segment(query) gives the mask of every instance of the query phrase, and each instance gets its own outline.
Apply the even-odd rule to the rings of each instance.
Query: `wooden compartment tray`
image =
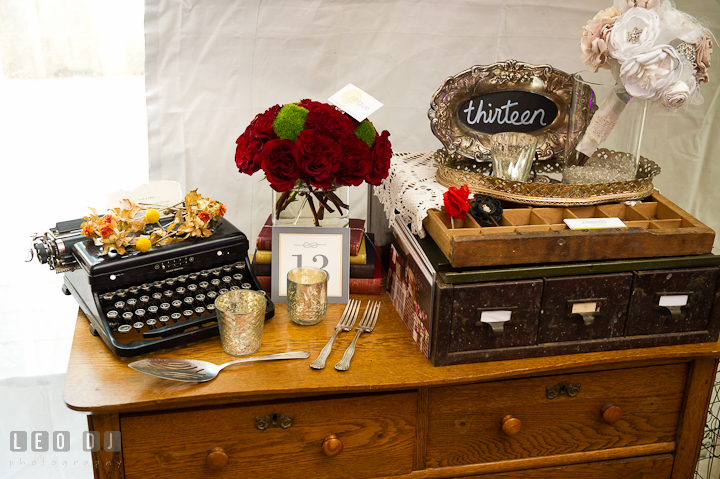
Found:
[[[469,214],[463,222],[455,221],[456,229],[451,229],[449,219],[444,211],[430,210],[422,225],[455,268],[482,266],[571,262],[706,254],[712,250],[715,232],[656,191],[644,201],[631,205],[621,203],[578,207],[531,207],[520,205],[505,208],[499,225],[481,225]],[[606,218],[619,217],[627,227],[602,229],[570,230],[562,220],[569,218]]]

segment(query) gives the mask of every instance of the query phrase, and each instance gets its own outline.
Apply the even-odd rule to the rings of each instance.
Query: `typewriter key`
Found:
[[[221,282],[220,279],[215,278],[211,280],[211,284],[213,288],[218,288]]]
[[[145,307],[146,307],[149,305],[150,301],[150,297],[146,295],[144,295],[139,298],[140,306]]]
[[[213,291],[209,291],[206,296],[211,302],[214,301],[218,294],[217,292]]]
[[[138,332],[146,325],[142,322],[138,322],[140,321],[133,323],[133,326]]]
[[[133,320],[133,313],[128,311],[127,311],[123,313],[122,316],[123,321],[127,324],[131,324]]]
[[[193,281],[197,280],[199,276],[199,273],[190,273],[188,276],[189,279]]]
[[[228,265],[224,266],[223,265],[222,270],[225,272],[231,272],[232,270],[232,266]]]
[[[164,325],[170,320],[170,317],[166,315],[162,315],[163,316],[160,316],[159,320],[163,326]]]
[[[158,314],[158,310],[159,310],[158,306],[152,305],[147,308],[148,315],[149,314],[155,316]]]
[[[183,295],[184,297],[186,289],[184,287],[180,286],[181,287],[176,288],[176,290],[175,290],[178,295],[182,297]]]
[[[168,312],[170,310],[171,306],[170,304],[165,302],[166,303],[161,303],[160,308],[163,312],[164,313]]]
[[[177,277],[178,282],[179,282],[182,284],[186,283],[188,279],[188,276],[186,275],[181,275]]]
[[[128,300],[127,298],[126,304],[127,306],[131,311],[135,309],[137,305],[137,299],[135,298],[129,298]]]
[[[166,287],[167,286],[171,288],[174,287],[175,281],[175,279],[173,278],[169,278],[165,280]]]
[[[221,268],[214,268],[210,270],[210,273],[214,276],[220,276],[221,272],[222,272]]]
[[[157,321],[153,318],[150,318],[145,321],[145,323],[152,329],[154,329]]]
[[[135,312],[135,316],[136,316],[138,320],[142,321],[146,313],[147,312],[143,309],[137,309]]]
[[[181,310],[182,306],[182,301],[178,300],[174,300],[172,303],[172,307],[176,310],[178,311]]]
[[[180,313],[176,312],[175,312],[170,315],[171,319],[175,322],[177,322],[182,316]]]
[[[242,285],[242,289],[251,289],[252,287],[253,286],[249,283],[243,283]]]
[[[214,303],[209,303],[211,304],[207,304],[206,309],[208,313],[215,311],[215,307]]]
[[[193,310],[188,309],[183,311],[183,317],[184,315],[186,319],[190,319],[193,315]]]
[[[247,264],[243,261],[239,261],[235,263],[234,267],[237,269],[241,270],[245,269],[246,265]]]
[[[193,293],[197,290],[198,286],[195,284],[190,284],[189,286],[188,284],[187,290],[188,292]]]
[[[201,306],[197,306],[194,311],[197,316],[202,316],[205,312],[205,308]]]
[[[190,296],[183,298],[183,302],[188,306],[192,305],[192,304],[194,301],[194,297]]]
[[[119,320],[119,315],[118,311],[114,310],[108,311],[108,312],[106,316],[108,321],[108,324],[117,324],[118,318]]]
[[[133,287],[129,287],[128,290],[131,294],[135,295],[136,294],[140,291],[140,288],[137,286],[131,286]]]
[[[165,283],[163,280],[159,280],[161,281],[156,281],[153,283],[153,287],[157,290],[161,290],[163,287]]]
[[[195,297],[195,298],[198,303],[202,303],[204,304],[206,298],[204,294],[197,294]]]
[[[120,311],[124,311],[126,308],[126,303],[123,301],[118,301],[114,304],[115,310]]]
[[[236,291],[242,289],[239,286],[235,285],[234,285],[230,287],[230,291]]]
[[[222,278],[222,282],[226,285],[230,284],[232,282],[232,278],[229,276],[225,276]]]
[[[156,292],[152,294],[152,299],[155,304],[161,304],[163,299],[163,294],[160,292]]]
[[[174,294],[174,291],[171,290],[167,290],[163,292],[163,295],[166,300],[170,300],[170,298],[172,298]]]
[[[110,292],[103,294],[102,297],[103,300],[109,303],[111,303],[115,296],[113,292]]]
[[[132,330],[132,328],[130,325],[126,324],[125,324],[118,327],[118,332],[122,333],[126,333]]]
[[[222,290],[221,288],[218,292],[219,295],[225,294],[225,293],[229,292],[229,290],[224,288]]]
[[[242,281],[243,277],[244,276],[240,273],[236,273],[233,275],[233,279],[238,282]]]
[[[126,289],[120,289],[115,292],[115,296],[121,299],[126,297],[128,290]]]
[[[147,283],[141,285],[141,290],[149,294],[150,289],[151,291],[152,285],[153,284]]]
[[[207,281],[203,281],[198,284],[200,285],[198,285],[201,290],[205,290],[209,287],[209,283]]]
[[[208,278],[210,274],[209,270],[203,270],[199,273],[202,278]]]

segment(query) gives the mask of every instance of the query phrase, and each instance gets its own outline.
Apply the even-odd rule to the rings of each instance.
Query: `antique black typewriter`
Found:
[[[89,320],[91,333],[100,336],[110,349],[119,356],[134,356],[181,345],[218,335],[214,300],[219,294],[236,289],[251,289],[264,293],[251,269],[248,257],[248,241],[245,235],[224,218],[217,226],[213,235],[207,238],[189,240],[164,246],[143,254],[133,250],[122,256],[111,253],[106,256],[98,256],[100,249],[80,233],[81,219],[59,223],[44,234],[35,236],[33,247],[40,262],[64,275],[63,293],[74,296]],[[267,296],[266,321],[274,315],[274,305]]]

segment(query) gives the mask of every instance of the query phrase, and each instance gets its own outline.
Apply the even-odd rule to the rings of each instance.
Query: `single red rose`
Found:
[[[277,136],[272,127],[272,124],[276,117],[280,109],[280,105],[275,105],[267,110],[263,113],[256,116],[251,123],[249,127],[256,138],[276,139]]]
[[[335,178],[335,174],[339,169],[342,156],[342,151],[337,142],[313,130],[305,129],[298,136],[294,151],[294,155],[301,172],[301,179],[316,187],[324,189],[330,189]]]
[[[305,124],[306,129],[312,129],[324,135],[334,139],[338,139],[343,136],[351,134],[354,130],[356,126],[352,118],[328,104],[317,102],[313,102],[308,108],[309,112]]]
[[[372,164],[365,178],[368,183],[372,185],[379,185],[388,175],[392,154],[392,150],[389,138],[389,132],[383,131],[381,135],[376,136],[375,142],[371,151]]]
[[[263,147],[264,141],[252,135],[250,131],[250,127],[236,140],[237,145],[236,149],[235,158],[236,165],[240,172],[251,175],[260,169],[261,165],[258,156],[261,152]]]
[[[469,189],[466,184],[459,189],[455,187],[449,187],[448,191],[443,194],[444,203],[446,212],[449,217],[464,220],[471,205],[468,199],[469,193]]]
[[[338,185],[353,186],[358,186],[363,182],[372,165],[372,161],[368,145],[353,134],[349,134],[341,138],[339,142],[343,153],[340,164],[335,180]]]
[[[293,154],[295,143],[290,140],[275,139],[269,141],[264,145],[262,153],[260,156],[262,167],[272,188],[277,191],[284,191],[292,188],[300,175],[300,169]]]

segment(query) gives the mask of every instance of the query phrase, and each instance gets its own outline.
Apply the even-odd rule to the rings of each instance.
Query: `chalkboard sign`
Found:
[[[488,134],[493,134],[501,132],[514,132],[531,133],[547,127],[554,122],[558,114],[558,108],[553,101],[540,94],[527,91],[498,91],[474,97],[460,104],[457,113],[459,121],[464,125],[472,130]]]

